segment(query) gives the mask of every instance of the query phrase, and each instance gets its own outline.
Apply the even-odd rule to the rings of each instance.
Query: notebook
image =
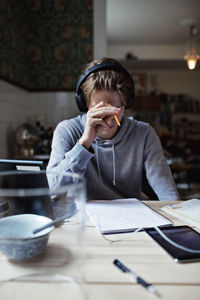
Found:
[[[162,208],[162,210],[174,216],[179,219],[180,219],[189,224],[200,228],[200,200],[198,199],[191,199],[182,202],[178,204],[169,205]]]
[[[86,205],[86,212],[89,217],[94,224],[100,231],[103,234],[125,233],[132,232],[139,228],[148,228],[156,226],[167,226],[172,225],[171,221],[155,211],[149,207],[139,200],[134,198],[127,199],[120,199],[103,202],[96,201],[94,202],[88,202]]]

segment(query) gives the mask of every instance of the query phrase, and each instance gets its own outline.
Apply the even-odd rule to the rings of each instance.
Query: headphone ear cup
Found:
[[[134,101],[134,97],[131,97],[129,100],[129,101],[126,106],[127,110],[128,109],[132,108]]]
[[[128,102],[127,100],[126,109],[128,109],[132,108],[135,100],[135,85],[133,79],[132,82],[133,84],[131,92],[131,97],[130,97]]]
[[[75,97],[76,103],[78,107],[78,109],[82,112],[87,112],[88,110],[86,102],[86,98],[84,94],[82,92],[79,94],[76,93]]]

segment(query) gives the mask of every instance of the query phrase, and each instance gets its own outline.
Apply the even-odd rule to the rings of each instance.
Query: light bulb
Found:
[[[188,68],[191,70],[195,69],[197,61],[195,58],[189,58],[187,61]]]

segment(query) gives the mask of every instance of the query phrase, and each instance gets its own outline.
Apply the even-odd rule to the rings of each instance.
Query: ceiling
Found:
[[[185,43],[189,36],[189,27],[181,25],[180,22],[185,19],[189,20],[192,19],[200,21],[200,0],[106,0],[107,26],[107,38],[108,44],[145,44],[158,45],[156,44],[165,45],[179,45]]]

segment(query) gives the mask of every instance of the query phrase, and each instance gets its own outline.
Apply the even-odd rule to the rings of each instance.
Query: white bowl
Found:
[[[6,217],[0,219],[0,251],[10,259],[19,261],[29,259],[38,255],[42,253],[48,242],[49,234],[54,228],[54,225],[36,234],[33,234],[33,230],[42,226],[52,221],[50,218],[42,216],[31,214],[20,214]]]

